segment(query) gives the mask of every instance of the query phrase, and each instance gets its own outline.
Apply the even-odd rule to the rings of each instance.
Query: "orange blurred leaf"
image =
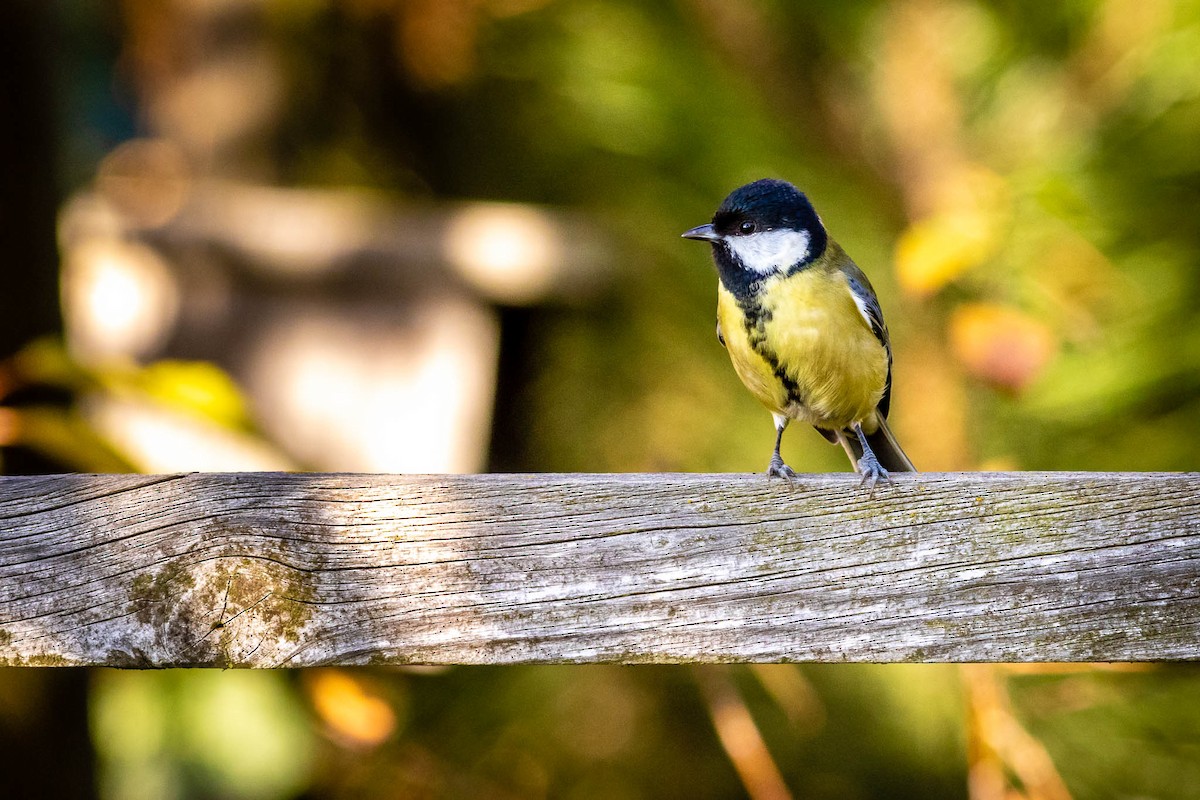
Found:
[[[343,670],[325,669],[312,672],[308,679],[308,688],[314,709],[332,736],[347,745],[366,748],[379,745],[395,730],[397,722],[396,715],[390,704],[353,675]]]
[[[986,303],[971,303],[959,307],[950,319],[949,332],[951,349],[957,359],[975,376],[993,385],[1018,392],[1035,379],[1058,351],[1058,339],[1047,325],[1019,310],[1008,306]]]

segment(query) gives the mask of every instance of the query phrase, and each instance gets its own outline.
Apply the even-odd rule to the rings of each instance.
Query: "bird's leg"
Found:
[[[862,456],[858,459],[857,470],[863,476],[860,485],[868,482],[872,491],[880,480],[886,482],[890,480],[888,472],[884,469],[871,449],[860,424],[856,424],[852,427],[862,448]]]
[[[767,472],[768,477],[778,477],[786,479],[796,478],[796,474],[782,459],[780,451],[782,436],[788,424],[788,418],[781,415],[775,415],[776,436],[773,454]]]

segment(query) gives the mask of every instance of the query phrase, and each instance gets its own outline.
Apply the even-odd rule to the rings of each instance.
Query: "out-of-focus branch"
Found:
[[[1010,699],[1004,682],[1003,665],[976,664],[962,666],[962,674],[967,697],[969,786],[971,800],[1010,800],[1015,797],[1030,800],[1071,800],[1071,796],[1044,746],[1021,726],[1013,714]],[[1009,785],[1008,771],[1015,775],[1024,787],[1023,791]]]
[[[729,676],[728,667],[724,665],[697,666],[695,673],[720,742],[726,752],[751,800],[789,800],[792,796],[749,710]]]

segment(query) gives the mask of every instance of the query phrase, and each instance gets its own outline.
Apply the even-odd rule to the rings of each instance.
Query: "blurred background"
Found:
[[[706,248],[679,240],[735,186],[763,176],[785,177],[808,191],[830,230],[876,283],[896,347],[893,428],[922,470],[1197,470],[1200,434],[1200,1],[860,0],[60,0],[6,0],[0,11],[0,456],[4,472],[286,469],[406,472],[543,471],[763,471],[770,451],[771,419],[741,387],[714,335],[715,278]],[[1200,798],[1200,671],[1183,667],[774,666],[747,667],[537,667],[276,672],[0,670],[0,789],[5,795],[113,798],[1015,798]],[[843,453],[799,427],[784,439],[785,458],[799,470],[847,470]]]

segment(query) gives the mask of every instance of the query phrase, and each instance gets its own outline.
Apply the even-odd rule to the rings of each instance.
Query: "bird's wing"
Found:
[[[890,340],[879,302],[869,282],[861,271],[856,268],[852,270],[846,270],[846,276],[849,287],[859,311],[870,326],[876,337],[890,350]]]
[[[892,350],[890,344],[890,339],[881,308],[872,286],[864,273],[855,265],[851,263],[842,268],[856,305],[876,337],[885,348],[887,355],[887,378],[884,392],[877,407],[882,417],[886,418],[889,412],[892,383]]]

